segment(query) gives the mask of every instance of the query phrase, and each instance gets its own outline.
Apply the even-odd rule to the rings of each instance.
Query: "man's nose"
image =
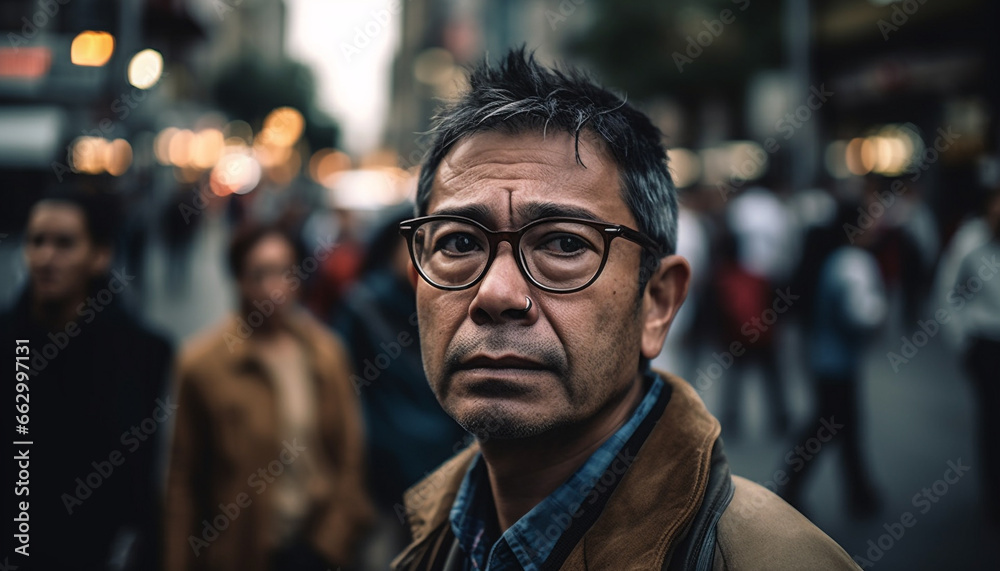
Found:
[[[475,323],[482,324],[521,320],[531,323],[537,319],[537,308],[526,311],[527,299],[533,293],[527,278],[522,273],[515,258],[516,254],[509,243],[501,242],[492,264],[479,283],[477,292],[469,307],[469,314]]]
[[[32,266],[43,266],[52,262],[55,256],[56,249],[52,241],[46,240],[39,243],[31,245],[25,251],[28,264]]]

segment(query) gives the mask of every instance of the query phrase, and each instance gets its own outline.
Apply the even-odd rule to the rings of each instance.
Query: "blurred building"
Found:
[[[842,179],[885,168],[893,157],[887,149],[853,160],[847,147],[852,140],[884,134],[887,126],[902,126],[920,138],[907,169],[914,171],[903,178],[913,192],[922,194],[936,213],[944,235],[949,235],[964,215],[978,207],[979,162],[986,153],[996,153],[1000,137],[997,120],[1000,94],[991,74],[990,54],[997,41],[991,25],[999,15],[996,3],[977,0],[959,0],[945,2],[874,0],[830,1],[816,2],[813,78],[821,80],[836,94],[822,114],[827,156],[825,162],[830,174]],[[837,157],[844,152],[847,160]]]

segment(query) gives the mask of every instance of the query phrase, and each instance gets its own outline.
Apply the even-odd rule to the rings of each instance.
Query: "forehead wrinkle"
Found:
[[[528,132],[516,134],[507,134],[492,132],[474,134],[456,143],[439,164],[436,178],[442,183],[449,183],[453,179],[468,175],[478,177],[510,180],[528,177],[543,180],[551,178],[551,170],[569,167],[587,172],[587,167],[580,165],[575,158],[575,141],[572,135],[565,133],[549,134],[544,136],[540,133]],[[599,144],[595,145],[585,137],[581,137],[581,154],[590,155],[587,162],[605,162],[609,161]],[[505,167],[518,166],[512,176]],[[526,158],[523,153],[530,150],[530,156]]]
[[[494,212],[490,218],[506,218],[510,225],[526,223],[538,216],[526,216],[525,205],[513,202],[550,202],[557,205],[564,196],[570,203],[579,203],[581,199],[588,206],[576,209],[589,212],[568,213],[564,215],[630,224],[631,212],[620,220],[608,213],[599,216],[593,209],[613,195],[620,198],[620,179],[617,166],[601,149],[585,139],[581,140],[581,150],[586,166],[577,163],[573,151],[573,139],[568,135],[546,136],[526,134],[512,136],[484,133],[458,142],[439,164],[425,213],[429,214],[460,208],[471,202],[486,205]],[[504,221],[490,220],[496,230]],[[543,200],[541,196],[552,196],[554,201]],[[558,213],[557,209],[541,208]],[[506,208],[500,203],[507,199]]]

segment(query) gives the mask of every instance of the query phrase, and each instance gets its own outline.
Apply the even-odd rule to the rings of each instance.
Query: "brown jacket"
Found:
[[[220,325],[191,342],[181,354],[178,369],[178,408],[167,481],[165,508],[165,567],[167,571],[212,570],[264,571],[271,548],[268,530],[272,513],[268,506],[275,486],[269,484],[267,470],[274,461],[289,463],[297,456],[296,443],[283,443],[277,432],[277,412],[271,376],[253,352],[254,336],[241,337],[240,322],[231,316]],[[301,311],[290,320],[291,331],[302,342],[316,385],[317,427],[322,449],[309,451],[327,466],[333,480],[306,523],[309,543],[335,565],[350,563],[358,540],[372,515],[363,484],[363,438],[358,399],[350,383],[349,361],[339,341],[319,323]]]
[[[671,375],[660,373],[673,391],[668,404],[598,518],[572,550],[560,569],[666,569],[689,530],[706,494],[714,446],[721,429],[689,383]],[[833,569],[859,569],[845,551],[793,508],[765,488],[741,478],[733,477],[736,492],[717,524],[713,571]],[[454,540],[449,530],[449,512],[468,467],[478,450],[475,443],[408,491],[405,500],[414,541],[393,563],[396,569],[417,571],[439,567]]]

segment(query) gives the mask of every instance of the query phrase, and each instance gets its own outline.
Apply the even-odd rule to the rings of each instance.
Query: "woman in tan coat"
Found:
[[[177,388],[178,411],[167,481],[165,562],[167,571],[205,570],[276,571],[284,569],[321,570],[350,565],[372,512],[363,486],[363,440],[358,401],[350,382],[349,361],[338,339],[293,303],[304,269],[329,252],[315,251],[311,262],[296,255],[293,241],[276,228],[254,227],[237,232],[230,249],[230,266],[239,286],[240,311],[190,343],[180,358]]]

